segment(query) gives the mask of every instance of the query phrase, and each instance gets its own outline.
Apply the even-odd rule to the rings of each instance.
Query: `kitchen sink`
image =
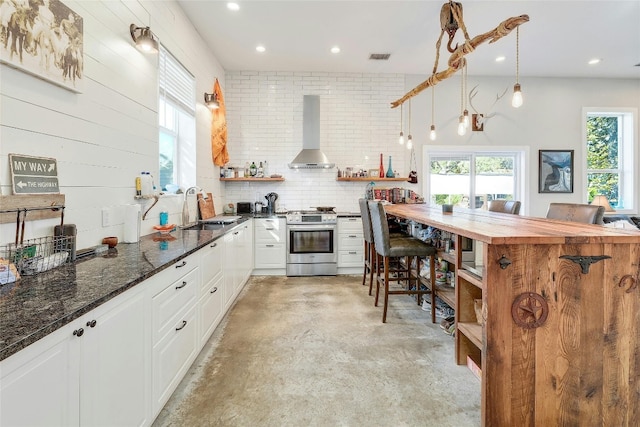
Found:
[[[191,226],[185,228],[182,230],[210,230],[214,231],[218,230],[222,230],[226,228],[230,228],[235,224],[222,224],[202,223],[198,223]]]

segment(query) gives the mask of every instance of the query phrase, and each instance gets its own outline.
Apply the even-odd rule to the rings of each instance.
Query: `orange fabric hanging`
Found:
[[[212,111],[211,142],[213,163],[218,166],[223,166],[229,161],[229,157],[226,144],[227,144],[227,136],[226,113],[225,105],[223,95],[217,77],[214,86],[214,92],[219,103],[219,108]]]

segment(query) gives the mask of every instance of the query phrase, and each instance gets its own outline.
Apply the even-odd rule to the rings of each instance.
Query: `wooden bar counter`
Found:
[[[532,426],[640,426],[640,276],[640,232],[552,220],[455,208],[453,214],[443,214],[440,206],[398,205],[385,206],[386,213],[451,232],[456,235],[456,362],[465,365],[468,357],[480,363],[482,371],[482,426],[499,427]],[[460,248],[462,236],[481,242],[484,268],[481,273],[463,264]],[[482,298],[482,324],[477,323],[473,303]]]

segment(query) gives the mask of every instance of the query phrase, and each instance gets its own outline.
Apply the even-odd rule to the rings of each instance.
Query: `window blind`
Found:
[[[159,67],[159,85],[160,95],[191,115],[195,115],[195,78],[181,63],[162,46],[160,46]]]

